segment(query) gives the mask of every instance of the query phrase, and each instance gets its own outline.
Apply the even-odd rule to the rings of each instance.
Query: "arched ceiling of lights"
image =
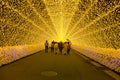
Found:
[[[45,40],[53,41],[52,40],[60,41],[68,39],[72,41],[72,43],[82,45],[98,47],[112,48],[116,48],[116,49],[120,48],[120,0],[0,0],[0,46],[10,46],[28,44],[44,43]]]

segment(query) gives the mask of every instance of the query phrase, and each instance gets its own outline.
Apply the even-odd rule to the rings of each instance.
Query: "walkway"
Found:
[[[107,72],[108,69],[83,56],[81,55],[77,55],[80,53],[72,49],[71,54],[72,55],[63,55],[57,54],[57,55],[49,53],[44,53],[44,51],[41,51],[37,53],[22,59],[7,65],[0,67],[0,80],[116,80],[104,72],[106,70]]]

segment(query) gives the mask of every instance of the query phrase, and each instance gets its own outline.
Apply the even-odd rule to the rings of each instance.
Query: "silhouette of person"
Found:
[[[58,50],[58,44],[59,43],[55,42],[54,47],[54,53],[57,54]]]
[[[67,53],[67,44],[68,46],[67,42],[64,42],[64,49],[63,47],[64,55],[68,54]]]
[[[55,45],[54,39],[51,43],[51,53],[55,52],[54,51],[54,43]]]
[[[70,54],[71,45],[69,41],[67,44],[68,44],[67,47],[67,54]]]
[[[45,46],[45,53],[48,53],[48,49],[49,45],[48,41],[46,39]]]
[[[63,43],[61,42],[58,43],[59,51],[62,55],[63,46]]]

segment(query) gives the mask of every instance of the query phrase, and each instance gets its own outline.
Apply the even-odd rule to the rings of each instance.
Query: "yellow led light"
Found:
[[[118,0],[113,0],[107,1],[101,0],[103,1],[95,0],[24,0],[20,1],[10,0],[7,1],[3,0],[2,2],[1,0],[2,7],[0,7],[2,12],[1,11],[0,22],[0,46],[23,45],[21,44],[33,44],[44,43],[45,40],[49,40],[50,43],[52,40],[59,41],[66,41],[66,39],[68,39],[74,44],[84,45],[89,46],[108,48],[113,48],[118,49],[120,48],[119,39],[119,32],[120,25],[119,21],[120,21],[119,15],[120,1]]]

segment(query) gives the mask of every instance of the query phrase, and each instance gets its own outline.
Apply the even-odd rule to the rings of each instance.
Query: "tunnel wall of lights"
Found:
[[[37,52],[43,49],[43,46],[41,45],[22,45],[18,46],[12,46],[0,47],[0,66],[7,64],[22,58]]]
[[[11,46],[20,46],[22,47],[24,45],[33,47],[33,49],[37,49],[34,45],[43,45],[46,39],[50,42],[53,40],[58,41],[66,41],[66,39],[69,39],[72,43],[74,45],[79,45],[79,50],[88,50],[89,47],[93,52],[95,48],[98,52],[101,48],[105,50],[105,51],[109,51],[111,50],[112,55],[116,55],[120,54],[115,52],[120,50],[120,1],[118,0],[0,0],[0,5],[1,3],[0,10],[0,40],[1,54],[3,51],[2,47],[3,48],[11,48]],[[120,56],[118,57],[118,56],[116,57],[120,60]],[[119,62],[118,60],[119,64],[120,66],[120,61]]]
[[[98,62],[103,65],[109,68],[118,72],[120,72],[120,49],[115,50],[117,49],[114,49],[110,48],[112,49],[108,48],[101,48],[91,47],[76,45],[71,46],[74,47],[72,48],[82,53],[82,55],[83,55],[92,59],[97,62]]]

